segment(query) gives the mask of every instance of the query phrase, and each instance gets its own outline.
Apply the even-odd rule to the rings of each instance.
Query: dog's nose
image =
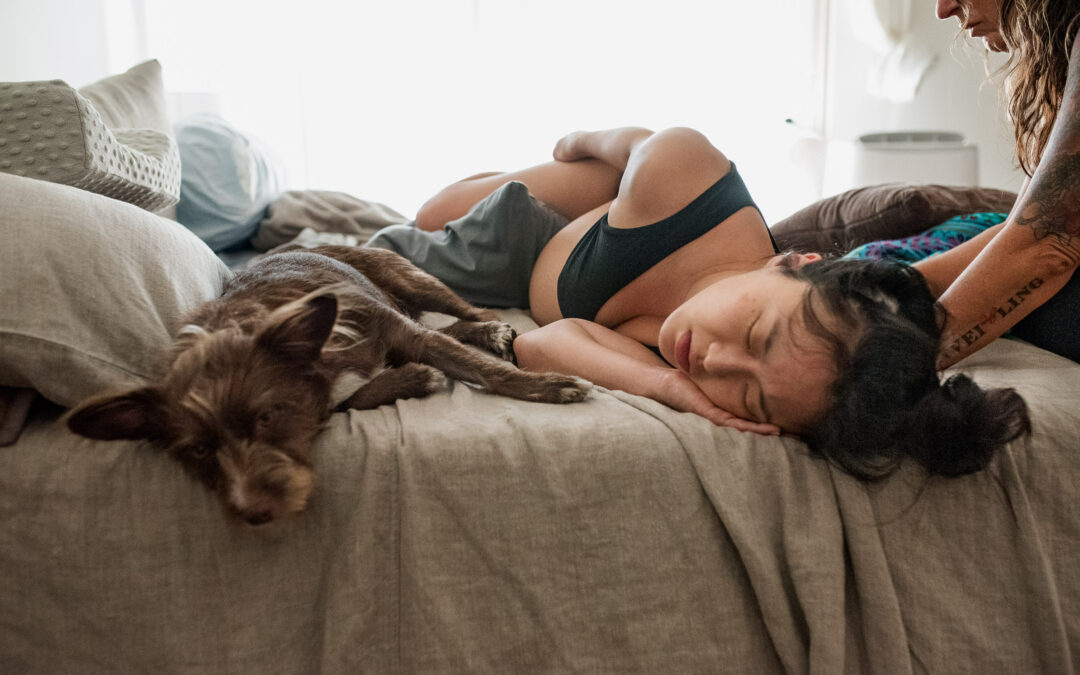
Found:
[[[250,525],[261,525],[267,523],[272,519],[272,515],[270,511],[262,511],[258,512],[249,512],[244,514],[244,518]]]

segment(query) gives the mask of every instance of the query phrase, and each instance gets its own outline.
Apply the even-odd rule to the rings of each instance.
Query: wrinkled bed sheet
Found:
[[[0,672],[445,673],[1073,672],[1080,648],[1080,367],[1019,342],[1000,341],[962,364],[983,384],[1017,386],[1032,408],[1037,434],[1000,455],[987,471],[959,479],[928,479],[911,466],[881,484],[864,485],[808,456],[799,441],[737,433],[639,397],[598,389],[582,405],[554,406],[494,397],[459,383],[432,397],[334,416],[316,451],[317,488],[305,514],[259,529],[227,522],[214,498],[159,451],[145,445],[77,440],[56,423],[55,411],[40,411],[16,446],[0,449]]]

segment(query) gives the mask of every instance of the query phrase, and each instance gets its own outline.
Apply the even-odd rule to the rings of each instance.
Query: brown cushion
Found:
[[[912,236],[957,215],[979,212],[1008,212],[1017,198],[1015,193],[996,189],[922,184],[891,183],[854,189],[819,201],[776,223],[770,228],[781,250],[843,254],[859,245],[872,241]]]

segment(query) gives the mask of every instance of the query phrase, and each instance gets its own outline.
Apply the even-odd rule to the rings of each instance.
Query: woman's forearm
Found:
[[[1054,247],[1032,242],[1030,233],[1019,226],[1013,225],[1004,229],[946,291],[940,299],[948,317],[938,364],[940,368],[948,367],[994,340],[1059,291],[1070,278],[1080,257],[1071,262]]]
[[[1004,223],[989,228],[970,240],[942,253],[915,263],[914,267],[922,273],[935,297],[940,297],[982,251],[1002,228]]]
[[[579,320],[562,320],[519,336],[513,345],[521,369],[536,371],[552,371],[579,376],[606,388],[617,389],[644,396],[657,398],[671,368],[641,344],[596,324]]]
[[[1004,226],[1003,223],[989,228],[972,239],[938,255],[917,262],[914,266],[924,275],[935,297],[940,297]],[[1023,202],[1030,184],[1030,178],[1023,183],[1013,207]]]

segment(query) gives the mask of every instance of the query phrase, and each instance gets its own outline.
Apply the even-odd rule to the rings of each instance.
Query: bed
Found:
[[[880,483],[861,483],[809,454],[798,440],[741,433],[627,393],[596,388],[583,403],[561,406],[508,400],[456,382],[440,393],[371,410],[335,414],[316,445],[316,488],[306,512],[257,529],[226,519],[215,497],[151,444],[93,442],[73,436],[60,422],[65,407],[90,391],[137,381],[151,373],[185,310],[216,293],[231,271],[192,231],[145,208],[57,181],[0,173],[0,284],[0,386],[36,393],[16,440],[0,450],[0,672],[433,673],[1075,672],[1080,656],[1080,366],[1018,340],[1000,340],[956,366],[984,386],[1013,386],[1029,404],[1035,433],[998,454],[986,471],[956,479],[931,478],[910,464]],[[536,326],[522,309],[504,309],[503,317],[523,332]]]

